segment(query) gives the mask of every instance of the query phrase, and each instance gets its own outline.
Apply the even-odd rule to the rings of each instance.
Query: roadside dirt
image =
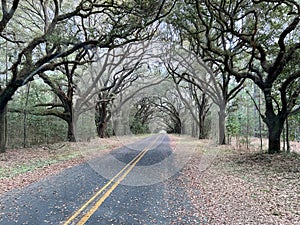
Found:
[[[300,224],[300,156],[295,153],[288,155],[284,154],[274,155],[263,154],[255,151],[233,150],[233,146],[220,146],[217,154],[203,154],[203,149],[206,146],[201,146],[202,150],[192,158],[182,172],[182,176],[186,177],[188,181],[185,185],[194,206],[197,211],[197,217],[201,218],[202,224],[292,224]],[[203,169],[203,163],[208,160],[204,157],[211,158],[211,164]]]

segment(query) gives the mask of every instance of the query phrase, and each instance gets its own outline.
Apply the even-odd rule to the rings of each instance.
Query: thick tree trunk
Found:
[[[198,120],[199,118],[199,134],[198,138],[201,139],[205,139],[209,136],[208,135],[205,125],[206,119],[206,114],[203,112],[202,111],[199,115]]]
[[[97,129],[97,133],[100,138],[104,138],[106,137],[107,119],[108,115],[107,108],[107,103],[105,102],[101,102],[103,103],[99,103],[96,107],[96,110],[95,121]]]
[[[22,84],[21,81],[17,83],[9,83],[4,90],[0,90],[0,111],[5,109],[5,108],[10,100],[12,99],[12,97],[18,88],[23,85]]]
[[[279,153],[280,151],[280,137],[283,130],[284,124],[284,119],[281,118],[277,116],[276,116],[272,118],[269,118],[269,121],[273,121],[267,123],[269,135],[268,136],[269,145],[268,148],[268,153],[271,154]]]
[[[280,151],[280,136],[281,132],[272,130],[269,129],[269,142],[268,153],[271,154],[279,153]]]
[[[225,140],[225,120],[226,116],[225,107],[220,107],[219,114],[218,112],[219,116],[219,143],[220,145],[224,145],[226,143]]]
[[[101,138],[105,138],[106,136],[106,126],[107,128],[106,122],[99,122],[97,128],[97,132],[99,137]]]
[[[199,125],[199,134],[198,139],[205,139],[206,138],[204,125],[200,122]]]
[[[4,110],[0,110],[0,153],[4,153],[6,150],[7,131],[6,130],[7,126],[6,125],[6,109],[2,109]]]
[[[174,120],[173,118],[174,124],[174,133],[177,134],[181,134],[182,127],[182,123],[180,117],[178,113],[175,113],[174,116]]]
[[[181,124],[179,121],[175,126],[174,130],[176,134],[181,134]]]
[[[267,87],[264,91],[265,101],[265,106],[266,108],[264,121],[266,124],[268,128],[268,138],[269,144],[268,149],[268,153],[271,154],[279,153],[281,149],[280,148],[280,139],[282,132],[284,128],[284,124],[288,114],[287,115],[286,107],[282,106],[282,110],[280,111],[276,114],[274,108],[271,96],[271,89]]]
[[[72,119],[71,119],[67,121],[68,127],[67,140],[70,142],[76,142],[75,131],[74,124]]]
[[[199,122],[199,132],[198,139],[205,139],[205,135],[204,122],[202,119],[202,116],[200,112],[198,116]]]
[[[20,80],[21,81],[8,83],[5,89],[0,90],[0,152],[5,152],[6,145],[7,139],[7,135],[6,128],[7,130],[6,119],[6,110],[8,102],[12,99],[12,97],[16,91],[21,85],[22,87],[22,81]]]

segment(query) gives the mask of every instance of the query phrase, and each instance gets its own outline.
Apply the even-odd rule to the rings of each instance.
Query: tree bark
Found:
[[[99,129],[99,134],[100,138],[105,138],[106,136],[106,126],[107,128],[106,122],[104,122],[100,124]]]
[[[272,118],[269,118],[269,122],[267,122],[268,130],[269,133],[268,137],[269,141],[268,152],[270,154],[275,154],[280,152],[280,137],[283,130],[285,120],[277,116],[276,116]],[[270,115],[269,117],[271,117]]]
[[[280,134],[282,133],[277,130],[275,130],[269,129],[269,142],[268,153],[271,154],[279,153],[280,151]]]
[[[264,90],[265,102],[266,109],[265,110],[265,114],[264,121],[266,124],[268,128],[268,142],[269,140],[268,148],[268,152],[269,154],[273,154],[280,153],[280,139],[282,132],[284,128],[284,124],[288,114],[287,113],[286,108],[282,109],[283,110],[278,110],[277,115],[275,112],[274,107],[271,96],[271,90],[272,89],[268,88]]]
[[[108,104],[107,102],[99,102],[96,106],[96,110],[95,121],[97,129],[97,133],[100,138],[105,138],[106,136],[106,130],[107,126],[108,114],[107,108]]]
[[[286,121],[286,139],[287,149],[287,153],[290,153],[291,149],[290,147],[289,134],[289,120],[287,116]]]
[[[12,99],[12,97],[18,88],[22,86],[22,80],[18,80],[20,81],[9,82],[6,87],[5,89],[0,90],[0,153],[4,153],[6,149],[7,135],[7,123],[6,118],[7,106],[8,102]]]
[[[97,128],[97,132],[99,137],[101,138],[105,138],[106,136],[106,126],[107,128],[106,122],[99,122]]]
[[[8,103],[12,98],[12,97],[18,88],[22,86],[22,81],[18,82],[14,82],[16,83],[11,82],[7,84],[6,88],[2,90],[0,88],[0,110],[4,110]]]
[[[70,142],[76,142],[75,132],[73,120],[71,119],[69,120],[67,120],[68,127],[67,140]]]
[[[174,130],[175,133],[177,134],[181,134],[181,128],[182,130],[181,124],[181,120],[180,122],[179,118],[175,125]]]
[[[29,82],[27,86],[26,99],[25,104],[23,112],[23,147],[26,148],[27,136],[27,108],[29,100],[30,88],[30,84]]]
[[[259,93],[258,97],[259,101],[258,110],[259,112],[258,113],[259,119],[258,117],[259,121],[259,130],[260,146],[260,151],[263,152],[263,144],[262,129],[262,124],[260,112],[261,112],[261,98],[260,91],[257,93]]]
[[[78,118],[76,119],[74,118],[73,103],[73,89],[74,88],[70,87],[68,89],[69,90],[68,97],[66,100],[65,105],[65,111],[68,116],[66,120],[67,124],[68,124],[68,128],[67,139],[69,142],[76,142],[75,131],[75,123],[76,123]],[[70,84],[68,85],[70,86]]]
[[[225,120],[226,116],[225,107],[220,107],[220,109],[218,113],[219,117],[219,143],[220,145],[224,145],[226,143],[225,140]]]
[[[7,129],[6,121],[7,123],[6,118],[6,109],[5,107],[2,111],[0,108],[0,153],[5,153],[6,149],[7,134],[6,127]]]
[[[205,129],[205,116],[204,119],[200,113],[199,116],[199,134],[198,139],[204,139],[206,138]]]

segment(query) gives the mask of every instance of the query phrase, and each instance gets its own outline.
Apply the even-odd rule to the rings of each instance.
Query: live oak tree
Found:
[[[166,67],[171,75],[177,80],[182,80],[189,83],[197,88],[197,92],[201,92],[206,94],[210,98],[213,103],[217,105],[219,109],[218,116],[218,134],[219,144],[225,144],[225,129],[226,107],[229,101],[230,101],[239,93],[242,88],[243,80],[239,83],[233,82],[230,76],[226,76],[222,72],[220,76],[218,68],[215,70],[205,63],[200,56],[193,51],[181,46],[175,45],[169,50],[170,54],[164,60]],[[207,110],[203,109],[203,113]]]
[[[138,70],[142,63],[147,47],[144,42],[137,42],[127,44],[121,47],[117,47],[109,50],[93,49],[93,53],[89,54],[89,50],[83,49],[76,54],[74,54],[56,63],[56,69],[54,74],[39,74],[40,77],[60,99],[60,103],[43,103],[36,106],[48,108],[39,115],[50,116],[56,116],[66,121],[68,125],[68,141],[76,141],[75,132],[77,122],[80,115],[90,110],[95,109],[95,120],[98,134],[101,138],[107,135],[106,129],[112,113],[118,109],[114,108],[122,108],[122,105],[139,92],[146,88],[156,84],[159,80],[152,79],[151,76]],[[122,93],[122,100],[113,106],[115,100]],[[64,79],[59,79],[56,73],[61,73]],[[140,80],[147,76],[146,81],[141,83]],[[134,89],[128,93],[127,89]],[[136,83],[133,88],[133,82]],[[75,57],[72,60],[71,56]]]
[[[207,122],[206,124],[207,116],[208,116],[211,105],[209,98],[206,93],[202,92],[197,86],[192,83],[186,82],[182,79],[178,79],[170,70],[170,74],[171,74],[174,81],[174,85],[180,98],[192,116],[198,127],[198,137],[199,139],[203,139],[207,138],[208,134],[208,129],[206,126]]]
[[[176,90],[179,97],[191,115],[193,119],[196,123],[198,128],[198,138],[203,139],[207,137],[207,128],[205,127],[207,114],[208,115],[211,104],[209,101],[209,96],[214,95],[215,99],[218,99],[218,92],[213,91],[208,94],[203,90],[207,90],[206,87],[210,86],[209,82],[204,79],[195,79],[195,77],[200,78],[202,72],[203,75],[203,70],[197,70],[195,66],[194,69],[192,65],[196,63],[192,61],[186,60],[186,51],[182,52],[183,53],[179,57],[175,56],[180,53],[173,52],[174,48],[170,48],[170,56],[165,57],[163,60],[165,64],[166,69],[168,73],[172,78]],[[223,142],[223,137],[224,136],[220,135],[222,140]]]
[[[122,129],[116,127],[117,123],[125,124],[125,121],[116,121],[122,119],[129,119],[120,117],[122,110],[126,114],[124,105],[129,103],[135,96],[143,94],[149,88],[160,83],[163,79],[161,76],[150,71],[147,65],[152,56],[147,53],[152,48],[151,41],[142,41],[129,43],[112,49],[101,49],[95,52],[94,62],[85,71],[77,83],[75,92],[74,111],[75,118],[77,118],[80,114],[95,110],[95,122],[97,128],[98,136],[104,137],[109,133],[105,130],[111,122],[115,133],[119,133]],[[111,121],[112,116],[113,120]]]
[[[140,134],[149,133],[150,131],[149,125],[153,118],[155,113],[155,108],[153,104],[152,103],[153,101],[151,96],[149,97],[143,97],[136,102],[135,102],[131,108],[130,119],[130,129],[132,133],[136,134]]]
[[[68,56],[82,49],[89,49],[93,47],[104,48],[110,48],[122,45],[129,42],[149,37],[157,25],[159,20],[168,14],[174,3],[166,1],[146,1],[142,2],[130,1],[110,1],[106,2],[90,1],[83,0],[73,4],[68,1],[49,0],[47,1],[13,1],[10,5],[4,0],[2,2],[2,18],[0,22],[0,28],[1,40],[7,41],[11,50],[9,68],[1,74],[8,74],[7,83],[1,82],[0,91],[0,148],[2,152],[6,150],[3,136],[5,127],[2,122],[4,121],[5,109],[8,103],[12,98],[14,94],[20,87],[33,80],[35,75],[44,73],[50,70],[54,70],[56,61]],[[85,29],[89,17],[92,16],[98,17],[98,22],[93,28]],[[69,32],[65,32],[66,27],[72,32],[72,36],[68,36]],[[1,61],[1,65],[5,64]]]
[[[161,85],[165,82],[167,78],[161,73],[159,65],[153,65],[149,68],[149,62],[151,61],[147,56],[145,61],[137,71],[139,79],[137,79],[131,87],[124,90],[114,99],[112,110],[112,114],[113,120],[112,119],[113,133],[116,135],[120,135],[124,134],[135,133],[136,126],[132,122],[136,120],[140,121],[139,119],[135,119],[132,115],[133,111],[135,111],[135,106],[139,105],[139,101],[143,99],[148,99],[142,102],[144,103],[148,103],[153,106],[152,104],[151,97],[159,92]],[[153,115],[149,116],[146,123],[149,123],[149,128],[149,129],[153,129],[150,125],[150,122],[156,114],[153,110],[152,111],[153,107],[150,108],[147,114],[154,113]]]
[[[35,79],[35,94],[40,100],[42,96],[48,96],[52,92],[55,100],[52,98],[42,98],[45,100],[43,102],[33,103],[34,104],[29,110],[25,110],[24,113],[37,116],[47,117],[52,116],[57,117],[62,120],[66,122],[68,127],[66,135],[68,141],[72,142],[76,141],[75,135],[73,102],[74,98],[74,94],[76,87],[76,81],[81,74],[82,67],[91,62],[91,57],[86,49],[81,50],[57,62],[55,66],[56,68],[54,72],[48,73],[47,72],[38,74],[40,79]],[[43,82],[49,86],[51,92],[47,93],[50,90],[44,91],[43,85],[42,87],[41,82]],[[10,112],[21,112],[23,111],[15,107],[12,110],[10,107]]]
[[[280,151],[280,137],[284,123],[289,114],[295,110],[299,110],[297,105],[299,101],[300,87],[300,71],[299,66],[294,63],[299,55],[300,47],[300,43],[299,39],[300,5],[295,1],[250,1],[234,1],[229,4],[222,1],[221,7],[217,6],[216,2],[208,1],[201,3],[197,0],[197,6],[200,14],[201,7],[205,6],[207,12],[213,19],[215,25],[209,27],[206,32],[210,34],[217,32],[224,41],[232,40],[231,46],[228,42],[228,48],[224,49],[220,53],[224,54],[222,62],[228,72],[240,79],[246,78],[250,79],[262,90],[265,100],[265,111],[262,115],[264,121],[268,127],[269,135],[269,153],[276,153]],[[212,50],[221,50],[215,48],[213,42],[208,46]],[[295,65],[294,69],[290,71],[290,65]]]
[[[47,73],[40,73],[39,76],[51,89],[55,95],[59,98],[60,102],[58,103],[44,103],[36,105],[36,107],[41,107],[45,108],[41,113],[41,115],[46,116],[55,116],[60,118],[66,122],[68,126],[67,135],[67,140],[71,142],[76,142],[75,131],[75,126],[76,118],[74,122],[74,109],[73,107],[74,95],[76,87],[76,78],[82,74],[78,74],[78,67],[82,66],[91,62],[91,58],[88,54],[87,49],[83,49],[57,63],[55,72],[54,77],[46,74]],[[60,80],[56,73],[61,73],[63,77]],[[72,61],[71,56],[75,57]]]
[[[75,109],[77,116],[82,112],[95,108],[95,122],[97,129],[98,136],[102,138],[107,136],[106,128],[111,117],[113,103],[117,96],[132,86],[134,82],[142,77],[137,71],[141,65],[144,55],[146,47],[142,42],[134,43],[127,44],[121,47],[106,50],[102,50],[95,59],[95,62],[90,67],[86,74],[81,77],[81,81],[77,88],[78,98],[75,104]]]
[[[7,67],[8,61],[8,54],[7,49],[8,51],[7,41],[11,39],[5,35],[4,36],[4,31],[12,17],[13,17],[17,9],[19,4],[19,0],[15,0],[9,4],[6,0],[2,0],[1,3],[2,8],[1,12],[0,31],[0,37],[6,41],[6,47],[5,45],[6,52],[5,54],[6,56],[2,65],[5,64],[5,67]],[[2,109],[0,107],[0,152],[4,152],[7,139],[7,121],[6,114],[7,110],[5,105]],[[3,72],[6,74],[5,78],[0,77],[0,93],[4,85],[2,84],[7,82],[7,72]]]
[[[219,144],[225,144],[225,130],[226,108],[229,102],[236,97],[241,90],[245,79],[235,80],[233,75],[226,71],[219,58],[224,55],[211,51],[209,51],[207,46],[211,40],[215,40],[219,35],[214,33],[208,37],[206,31],[206,24],[203,23],[202,18],[203,17],[207,16],[205,12],[205,8],[199,13],[198,13],[195,1],[187,1],[183,0],[178,2],[177,6],[167,21],[172,27],[171,32],[177,37],[176,41],[184,48],[191,52],[187,54],[194,54],[194,57],[199,57],[198,62],[200,62],[207,71],[207,74],[213,82],[209,81],[209,85],[206,80],[201,78],[203,72],[195,70],[193,73],[179,73],[171,72],[178,77],[184,78],[185,81],[197,86],[199,90],[203,92],[205,88],[213,83],[215,91],[212,91],[206,94],[219,106],[219,111],[218,115],[219,119]],[[219,41],[216,45],[221,49],[226,48],[227,43]],[[192,62],[185,61],[186,67],[191,67]],[[213,21],[208,21],[208,23],[213,24]]]
[[[277,0],[228,1],[222,0],[205,1],[196,0],[188,2],[196,10],[193,15],[190,21],[196,24],[194,31],[191,36],[200,36],[198,46],[205,55],[213,55],[215,59],[222,67],[225,72],[236,77],[237,81],[244,79],[250,79],[260,88],[264,96],[265,102],[265,112],[260,114],[268,128],[268,136],[269,142],[268,153],[278,153],[280,150],[280,137],[285,121],[289,114],[299,110],[300,78],[300,71],[299,66],[295,63],[298,59],[300,48],[299,28],[300,16],[300,4],[296,1],[285,0],[281,1]],[[296,65],[291,71],[291,65]]]
[[[168,83],[165,83],[164,88],[161,92],[161,95],[154,95],[152,99],[152,103],[156,108],[156,113],[157,117],[161,118],[163,120],[161,121],[165,126],[165,130],[169,133],[181,134],[182,132],[182,127],[183,123],[181,114],[182,112],[185,108],[184,104],[178,96],[176,90],[172,89],[167,89],[165,88],[169,86]]]

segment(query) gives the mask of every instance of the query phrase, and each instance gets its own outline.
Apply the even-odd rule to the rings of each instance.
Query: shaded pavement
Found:
[[[103,187],[123,166],[128,164],[133,158],[138,156],[144,149],[150,146],[147,153],[138,161],[134,168],[116,188],[112,192],[95,212],[87,220],[86,224],[200,224],[193,216],[193,210],[184,189],[184,180],[180,179],[180,168],[175,168],[172,157],[173,153],[170,147],[170,141],[167,135],[155,135],[144,139],[133,144],[114,150],[109,154],[91,160],[86,163],[65,170],[61,173],[55,176],[50,177],[40,182],[35,183],[21,190],[9,192],[1,197],[0,204],[0,224],[6,225],[15,224],[31,224],[35,225],[50,224],[62,224]],[[76,224],[82,216],[89,210],[90,205],[80,214],[78,219],[74,219],[70,224]]]

